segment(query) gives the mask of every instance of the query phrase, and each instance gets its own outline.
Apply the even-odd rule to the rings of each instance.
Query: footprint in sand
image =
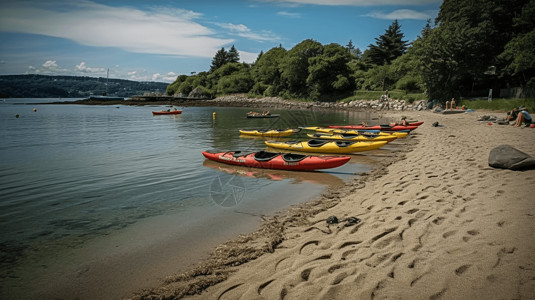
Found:
[[[453,231],[449,231],[443,234],[443,238],[447,238],[453,235],[458,231],[454,230]]]
[[[471,231],[467,231],[467,233],[473,236],[478,235],[480,232],[476,230],[469,230]]]
[[[307,242],[301,246],[300,251],[299,249],[299,254],[307,255],[312,253],[315,248],[319,245],[319,241],[313,240],[315,241],[311,241]]]
[[[408,214],[412,214],[420,210],[418,209],[410,209],[412,210],[408,210],[407,213]]]
[[[455,274],[459,276],[461,275],[468,270],[471,266],[472,265],[464,265],[460,267],[455,270]]]
[[[435,218],[432,222],[437,225],[438,225],[442,224],[445,219],[444,217],[439,217]]]

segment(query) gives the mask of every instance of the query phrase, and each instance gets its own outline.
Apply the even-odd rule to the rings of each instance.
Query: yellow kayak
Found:
[[[285,130],[239,130],[241,134],[246,135],[258,136],[275,137],[282,137],[289,136],[300,131],[300,129],[289,129]]]
[[[273,148],[306,152],[333,153],[348,153],[365,151],[377,149],[387,144],[387,141],[368,142],[354,141],[340,141],[312,140],[307,141],[295,142],[285,142],[265,141],[266,145]]]
[[[352,135],[361,134],[367,134],[371,135],[375,134],[381,136],[394,136],[398,138],[402,138],[408,135],[410,133],[404,131],[384,132],[376,130],[371,130],[367,131],[348,129],[339,129],[320,127],[310,126],[312,127],[301,127],[301,129],[309,130],[313,130],[317,132],[335,134],[354,134]]]
[[[317,133],[315,134],[306,134],[310,137],[314,139],[323,139],[334,140],[357,141],[366,141],[370,142],[379,141],[385,141],[390,142],[398,138],[395,136],[370,135],[364,134],[358,133],[360,134],[347,134],[343,133],[339,134],[327,134]]]

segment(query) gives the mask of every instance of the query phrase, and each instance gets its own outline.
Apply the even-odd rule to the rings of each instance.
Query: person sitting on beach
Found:
[[[406,120],[406,118],[407,117],[403,116],[402,115],[401,120],[400,122],[395,122],[394,125],[400,125],[407,126],[408,124]]]
[[[518,108],[514,107],[512,111],[507,112],[507,114],[506,121],[508,122],[512,121],[516,121],[516,120],[518,116]]]
[[[520,113],[519,112],[516,122],[514,126],[517,127],[521,126],[523,122],[524,123],[526,124],[526,126],[530,126],[533,122],[531,115],[530,115],[525,107],[518,108],[521,110]]]

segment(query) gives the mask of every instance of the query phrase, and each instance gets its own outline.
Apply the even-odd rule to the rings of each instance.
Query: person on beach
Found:
[[[507,112],[507,114],[506,121],[508,122],[512,121],[516,121],[516,120],[518,116],[518,108],[514,107],[511,111]]]
[[[389,97],[389,93],[387,89],[385,92],[385,94],[381,95],[380,100],[382,102],[388,102],[390,95]]]
[[[450,102],[450,109],[455,109],[456,107],[456,105],[455,98],[452,98]]]
[[[520,110],[521,110],[519,114],[518,115],[516,122],[514,126],[517,127],[519,127],[523,124],[521,123],[525,123],[527,127],[531,125],[533,122],[531,115],[530,115],[525,107],[521,107]]]
[[[406,118],[407,117],[403,116],[402,115],[401,120],[400,122],[396,122],[392,125],[400,125],[407,126],[408,124],[406,120]]]

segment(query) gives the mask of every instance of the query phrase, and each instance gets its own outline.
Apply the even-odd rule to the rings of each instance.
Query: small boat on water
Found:
[[[272,114],[268,111],[262,112],[262,113],[251,111],[246,114],[247,118],[273,118],[281,116],[278,114]]]
[[[205,151],[201,151],[204,157],[211,160],[227,164],[241,166],[258,168],[275,169],[298,171],[308,171],[320,169],[326,169],[338,167],[348,162],[352,158],[348,156],[329,156],[307,155],[292,153],[286,153],[261,151],[250,153],[244,153],[240,151],[219,152]]]
[[[176,110],[159,111],[152,111],[152,114],[155,115],[166,115],[181,114],[182,112],[182,110],[178,110],[174,109]]]
[[[365,151],[377,149],[387,144],[387,141],[366,142],[360,141],[351,141],[335,140],[333,141],[312,139],[308,141],[281,142],[271,141],[265,141],[265,144],[269,147],[286,150],[306,152],[329,153],[334,153],[341,154]]]
[[[289,136],[300,131],[300,129],[288,129],[284,130],[275,129],[271,130],[239,130],[241,134],[246,135],[256,136],[273,137],[282,137]]]

